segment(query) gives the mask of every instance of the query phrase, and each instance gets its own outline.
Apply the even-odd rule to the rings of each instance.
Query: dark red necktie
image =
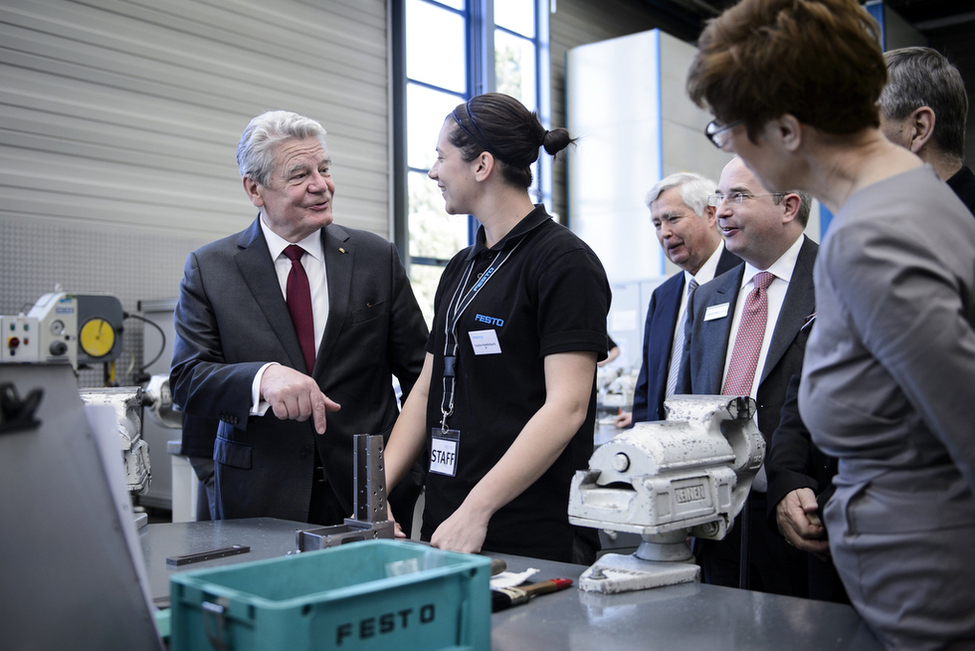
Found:
[[[287,280],[287,304],[305,360],[308,374],[313,372],[316,355],[314,322],[309,282],[305,271],[301,263],[301,258],[306,252],[299,246],[292,244],[285,248],[284,253],[291,261],[292,267]]]

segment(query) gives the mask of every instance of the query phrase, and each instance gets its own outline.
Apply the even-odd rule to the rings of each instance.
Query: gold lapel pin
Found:
[[[345,249],[341,247],[339,249],[340,253],[344,253],[343,254],[347,253]]]

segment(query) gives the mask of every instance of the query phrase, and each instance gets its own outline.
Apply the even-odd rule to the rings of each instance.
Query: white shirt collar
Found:
[[[724,240],[721,239],[718,246],[709,258],[703,264],[696,274],[692,274],[684,270],[684,276],[685,286],[688,286],[691,278],[695,279],[699,285],[703,285],[711,280],[715,277],[719,260],[724,251]]]
[[[285,248],[291,244],[297,244],[306,251],[306,253],[320,260],[324,259],[322,247],[321,234],[321,230],[317,231],[300,241],[296,242],[289,242],[272,231],[264,221],[262,212],[260,218],[260,225],[264,234],[272,260],[276,259],[281,255]]]
[[[767,269],[761,271],[746,261],[742,281],[741,288],[751,283],[755,275],[763,271],[767,271],[773,274],[776,278],[789,283],[797,261],[799,252],[805,240],[805,235],[803,234]]]

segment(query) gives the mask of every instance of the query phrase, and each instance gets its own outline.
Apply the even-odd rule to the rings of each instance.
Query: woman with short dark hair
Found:
[[[975,220],[946,184],[912,153],[889,142],[880,132],[877,102],[886,81],[885,61],[877,42],[879,26],[855,0],[744,0],[707,25],[688,79],[689,95],[700,105],[706,105],[716,118],[705,131],[714,144],[741,157],[770,191],[798,188],[808,191],[834,213],[815,265],[817,317],[807,344],[799,398],[801,414],[818,448],[840,460],[835,493],[824,509],[832,557],[854,606],[889,648],[926,649],[975,646],[975,567],[970,558],[975,532],[975,447],[971,411],[975,396]]]

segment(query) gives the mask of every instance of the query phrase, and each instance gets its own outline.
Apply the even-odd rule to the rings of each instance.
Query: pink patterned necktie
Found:
[[[776,276],[768,272],[760,272],[753,277],[754,288],[746,297],[732,354],[721,395],[750,396],[767,324],[768,310],[768,300],[767,289]]]
[[[291,261],[292,267],[287,280],[287,304],[301,347],[309,376],[313,372],[316,356],[314,323],[309,282],[305,271],[300,261],[306,251],[297,245],[292,244],[285,248],[284,253]]]

